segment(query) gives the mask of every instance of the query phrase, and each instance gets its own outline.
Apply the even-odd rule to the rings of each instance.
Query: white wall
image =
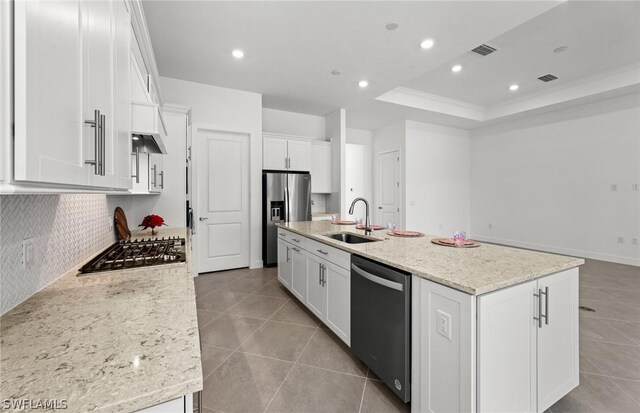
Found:
[[[194,145],[197,138],[195,132],[198,126],[204,126],[223,131],[246,133],[250,135],[250,218],[251,222],[250,237],[250,267],[254,268],[262,265],[261,207],[262,131],[262,100],[260,94],[196,83],[165,77],[160,78],[164,101],[191,107],[194,136]],[[197,201],[193,204],[197,209]],[[197,191],[193,194],[197,197]],[[197,170],[194,164],[194,171]]]
[[[325,118],[320,116],[311,115],[266,108],[262,108],[262,127],[263,131],[291,135],[310,137],[314,140],[327,140],[325,136]]]
[[[326,196],[326,210],[330,212],[338,212],[341,217],[346,217],[346,209],[343,201],[346,191],[345,171],[346,159],[345,149],[346,141],[346,113],[345,109],[340,109],[328,115],[325,120],[327,138],[332,142],[332,193]]]
[[[466,130],[411,121],[406,121],[406,146],[405,150],[406,180],[406,228],[435,235],[450,236],[454,230],[469,231],[470,225],[470,182],[469,170],[470,160],[469,156],[470,132]]]
[[[373,141],[373,152],[372,156],[373,170],[373,211],[375,211],[372,220],[381,225],[385,225],[377,215],[378,195],[378,155],[382,153],[391,151],[398,150],[400,154],[400,169],[401,173],[400,184],[400,216],[396,224],[399,229],[405,227],[405,212],[406,208],[404,195],[406,178],[405,173],[405,155],[406,133],[406,121],[399,121],[378,129],[372,131]]]
[[[630,244],[630,238],[640,238],[640,191],[632,190],[632,184],[640,184],[640,94],[633,94],[617,98],[473,131],[471,142],[471,221],[473,237],[507,244],[617,262],[640,265],[640,246]],[[624,237],[624,244],[618,244],[617,237]],[[610,191],[613,184],[617,185],[618,191]]]
[[[370,213],[372,220],[374,214],[373,210],[374,206],[373,201],[373,168],[372,164],[373,142],[373,136],[372,132],[367,130],[346,128],[346,159],[345,161],[346,173],[345,179],[346,183],[346,198],[344,199],[345,205],[348,208],[355,197],[361,196],[368,200],[371,208]],[[362,203],[358,203],[354,212],[356,217],[365,217],[365,208]],[[358,187],[352,191],[353,186]]]

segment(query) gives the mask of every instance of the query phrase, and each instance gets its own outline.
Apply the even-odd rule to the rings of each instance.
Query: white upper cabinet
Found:
[[[287,143],[288,154],[289,164],[288,169],[294,171],[310,171],[310,151],[311,149],[310,142],[306,141],[298,140],[288,140]]]
[[[131,20],[130,13],[124,1],[117,1],[113,3],[114,23],[114,81],[114,138],[116,142],[116,155],[114,159],[114,166],[117,175],[115,184],[116,188],[131,188],[132,183],[131,178],[129,157],[132,151],[131,144],[131,96],[130,63],[131,33]]]
[[[15,149],[14,180],[78,186],[91,188],[128,189],[132,180],[123,178],[130,170],[129,89],[129,60],[130,15],[124,0],[79,2],[69,1],[33,1],[15,3]]]
[[[330,142],[314,142],[311,143],[310,166],[310,170],[312,181],[312,193],[332,193],[332,148]]]
[[[79,1],[14,1],[15,43],[15,70],[14,74],[15,96],[15,117],[14,176],[15,180],[77,185],[85,185],[85,151],[88,143],[83,142],[83,121],[82,32],[82,8]]]
[[[263,169],[276,170],[286,170],[288,165],[287,154],[287,140],[282,138],[265,137],[263,139]]]
[[[309,140],[305,139],[289,137],[263,132],[263,169],[272,170],[310,171],[310,157],[311,145]]]

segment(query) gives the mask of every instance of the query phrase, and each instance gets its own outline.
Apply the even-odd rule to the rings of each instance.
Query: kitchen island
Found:
[[[75,412],[101,411],[108,412],[133,412],[168,402],[160,411],[168,412],[174,406],[182,404],[181,413],[190,402],[191,394],[201,390],[203,385],[194,285],[190,267],[189,245],[186,244],[187,262],[132,269],[96,273],[78,276],[76,270],[72,270],[53,283],[1,317],[1,396],[4,410],[18,410],[14,404],[27,399],[34,403],[50,401],[60,410]],[[158,236],[185,236],[186,230],[162,228]],[[150,238],[148,231],[136,231],[133,237]]]
[[[286,261],[293,261],[289,289],[349,345],[349,255],[354,254],[411,273],[411,408],[412,412],[493,411],[519,411],[542,412],[578,385],[578,267],[584,263],[582,259],[488,244],[475,248],[460,249],[434,245],[431,236],[416,238],[401,238],[388,235],[386,231],[375,231],[367,236],[379,241],[359,244],[350,244],[327,237],[342,232],[365,235],[351,226],[334,225],[329,222],[293,222],[279,225],[279,247],[287,248]],[[326,301],[324,318],[314,308],[318,293],[295,291],[296,277],[304,277],[304,271],[313,267],[295,264],[305,259],[312,263],[320,260],[320,286],[326,285]],[[322,266],[330,268],[329,275],[323,278]],[[288,244],[293,252],[290,260]],[[314,268],[310,277],[316,277]]]

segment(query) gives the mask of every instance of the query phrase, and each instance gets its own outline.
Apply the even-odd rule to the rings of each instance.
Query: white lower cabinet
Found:
[[[305,303],[310,310],[320,319],[324,320],[326,315],[327,301],[327,290],[323,284],[324,269],[325,267],[324,260],[310,253],[308,253],[306,257],[306,269],[307,291],[307,295]]]
[[[537,328],[537,402],[538,412],[543,412],[579,384],[579,305],[578,268],[538,279],[538,287],[541,291],[546,293],[543,309],[546,318],[541,328]]]
[[[340,267],[327,261],[325,268],[325,273],[327,294],[326,323],[328,327],[346,343],[350,346],[350,271]]]
[[[288,243],[281,239],[278,239],[278,279],[282,284],[288,288],[291,288],[292,278],[292,264],[290,256],[291,251],[291,247]]]
[[[297,246],[291,246],[291,271],[292,275],[291,288],[292,293],[299,299],[304,302],[306,295],[307,297],[306,260],[306,251]]]
[[[478,297],[478,411],[504,411],[543,412],[579,384],[578,304],[578,269],[575,268],[532,281],[484,295]]]
[[[412,412],[521,412],[542,413],[579,384],[578,287],[578,268],[574,268],[478,296],[469,295],[414,275],[412,281]],[[442,331],[442,320],[448,320],[450,329]]]
[[[333,331],[342,340],[350,346],[350,272],[347,268],[350,262],[350,254],[343,251],[279,228],[278,249],[278,279],[287,288],[313,313]]]

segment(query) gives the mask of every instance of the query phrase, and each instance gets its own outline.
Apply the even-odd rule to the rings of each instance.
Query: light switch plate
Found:
[[[437,310],[437,330],[439,334],[445,337],[450,340],[451,338],[451,315],[441,310]]]

